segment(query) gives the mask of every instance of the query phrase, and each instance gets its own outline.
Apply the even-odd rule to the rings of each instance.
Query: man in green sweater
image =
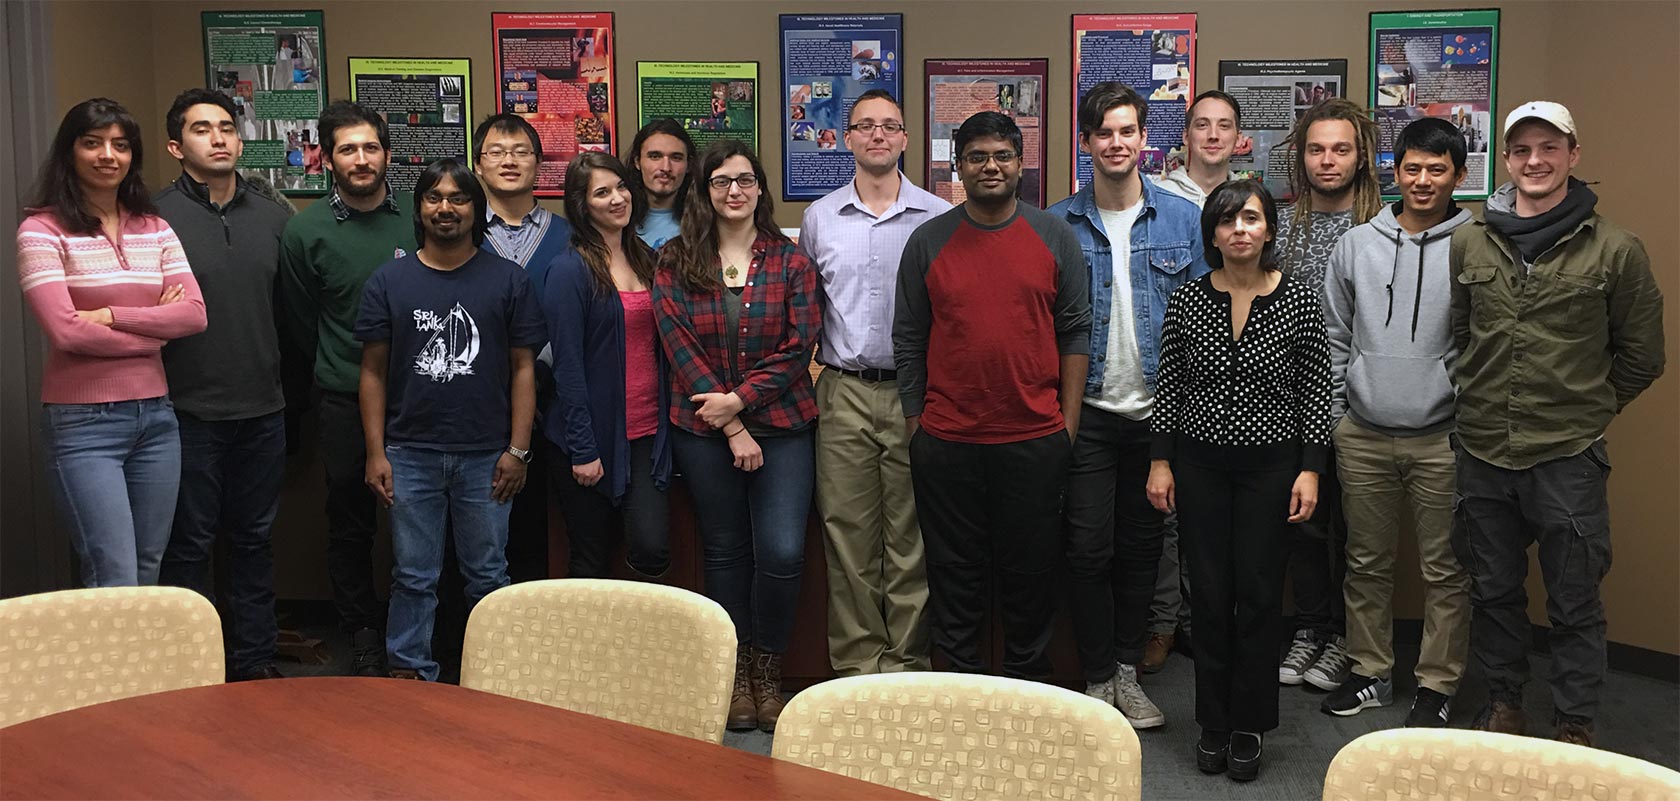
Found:
[[[364,440],[357,397],[361,347],[352,334],[365,280],[382,264],[416,250],[411,199],[392,190],[386,179],[390,135],[383,117],[347,100],[330,104],[319,117],[318,131],[333,179],[333,191],[289,220],[282,238],[279,287],[286,330],[296,352],[312,360],[321,428],[320,452],[327,479],[328,570],[340,621],[353,640],[353,675],[385,676],[382,628],[386,615],[373,579],[372,548],[376,525],[375,498],[364,485]]]

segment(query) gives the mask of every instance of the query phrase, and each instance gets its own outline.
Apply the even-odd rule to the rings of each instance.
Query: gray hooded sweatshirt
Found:
[[[1450,328],[1451,291],[1449,261],[1451,231],[1473,219],[1469,211],[1456,208],[1448,219],[1417,235],[1405,233],[1396,219],[1397,203],[1383,208],[1376,217],[1342,235],[1331,255],[1324,286],[1326,324],[1332,362],[1332,427],[1346,414],[1364,428],[1397,437],[1423,436],[1452,428],[1455,396],[1449,370],[1456,355]]]

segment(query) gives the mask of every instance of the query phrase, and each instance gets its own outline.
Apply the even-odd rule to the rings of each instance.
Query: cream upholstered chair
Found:
[[[773,757],[938,799],[1138,799],[1141,795],[1141,753],[1138,738],[1121,712],[1098,700],[1051,685],[999,677],[945,673],[895,673],[835,679],[806,689],[791,700],[777,723],[772,752]]]
[[[736,654],[735,628],[723,608],[706,597],[681,589],[654,584],[602,579],[558,579],[515,584],[490,593],[473,609],[466,630],[461,673],[461,685],[718,743],[722,740],[732,684]]]
[[[169,587],[118,587],[60,591],[0,600],[0,725],[9,725],[92,704],[163,691],[223,683],[225,676],[220,617],[209,601],[193,591]]]
[[[1485,732],[1447,729],[1396,729],[1366,734],[1345,745],[1333,759],[1325,779],[1324,801],[1375,801],[1385,799],[1522,799],[1529,800],[1680,801],[1680,773],[1635,758],[1591,748],[1534,738]]]

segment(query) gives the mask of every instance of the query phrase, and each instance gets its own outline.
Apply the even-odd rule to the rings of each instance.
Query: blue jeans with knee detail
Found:
[[[148,399],[88,404],[44,404],[42,427],[50,488],[77,554],[83,584],[88,587],[156,585],[162,558],[169,540],[181,472],[181,457],[177,418],[167,395]]]
[[[394,503],[390,510],[394,562],[386,639],[389,667],[416,670],[423,679],[436,681],[440,665],[432,658],[431,645],[437,606],[437,587],[444,556],[444,538],[452,523],[457,561],[463,577],[468,612],[487,594],[508,584],[506,550],[511,503],[494,501],[492,494],[495,467],[502,450],[454,452],[388,444],[386,454],[392,468]]]

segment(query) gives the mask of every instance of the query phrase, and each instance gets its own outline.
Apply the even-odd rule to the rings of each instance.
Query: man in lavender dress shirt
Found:
[[[817,359],[825,366],[816,387],[821,423],[817,433],[816,498],[824,525],[830,594],[828,639],[832,667],[840,676],[929,669],[928,622],[924,614],[928,593],[922,543],[911,486],[907,428],[897,391],[892,336],[897,271],[905,242],[918,226],[952,208],[949,203],[911,184],[897,166],[908,142],[901,106],[889,92],[872,89],[852,105],[845,141],[856,162],[855,180],[808,206],[803,218],[798,247],[818,269],[825,298],[823,327]]]

